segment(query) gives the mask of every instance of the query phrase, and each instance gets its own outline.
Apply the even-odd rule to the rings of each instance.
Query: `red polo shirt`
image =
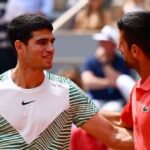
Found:
[[[135,150],[150,150],[150,76],[143,82],[145,83],[141,83],[141,80],[137,81],[137,82],[132,91],[129,102],[127,104],[122,112],[121,118],[123,122],[133,127],[134,135],[134,140]]]

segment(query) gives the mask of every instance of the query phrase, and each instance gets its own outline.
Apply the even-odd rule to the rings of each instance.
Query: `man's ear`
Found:
[[[15,46],[17,53],[20,53],[24,48],[24,43],[19,40],[16,40],[15,42]]]
[[[135,44],[134,43],[131,47],[131,51],[132,55],[134,58],[138,58],[140,55],[140,48]]]

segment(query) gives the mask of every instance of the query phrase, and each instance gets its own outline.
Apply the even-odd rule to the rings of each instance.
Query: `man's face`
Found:
[[[120,31],[120,36],[118,49],[120,50],[124,58],[124,60],[126,64],[128,67],[136,69],[136,67],[138,64],[137,60],[133,57],[131,50],[131,48],[129,48],[126,41],[124,37],[124,32],[122,31]]]
[[[43,30],[34,31],[32,32],[32,36],[30,40],[29,40],[27,45],[24,45],[24,49],[22,54],[21,55],[21,61],[23,64],[25,66],[32,69],[40,69],[38,70],[50,69],[52,67],[53,61],[54,51],[55,53],[54,45],[54,41],[55,39],[51,31],[47,29],[41,29]]]
[[[100,43],[100,47],[101,46],[106,50],[107,56],[109,60],[109,61],[113,61],[114,59],[115,54],[116,52],[115,53],[116,48],[116,44],[110,41],[102,41],[101,39]]]

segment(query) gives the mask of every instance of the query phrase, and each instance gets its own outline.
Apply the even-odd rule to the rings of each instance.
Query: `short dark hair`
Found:
[[[137,11],[135,12],[130,12],[124,15],[117,23],[119,30],[123,31],[124,33],[124,37],[126,41],[129,48],[134,44],[138,45],[143,51],[143,52],[146,56],[150,57],[150,11]]]
[[[19,16],[18,16],[11,21],[8,25],[8,35],[13,47],[14,47],[14,44],[16,40],[19,40],[26,44],[28,44],[29,39],[32,37],[32,32],[35,31],[42,29],[46,29],[45,28],[50,30],[51,32],[53,29],[53,27],[51,23],[48,19],[43,16],[35,14],[23,14]]]

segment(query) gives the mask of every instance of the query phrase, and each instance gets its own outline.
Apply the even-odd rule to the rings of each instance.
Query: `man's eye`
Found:
[[[55,40],[55,39],[50,42],[53,44],[54,44]]]
[[[41,45],[43,45],[47,44],[47,41],[39,41],[40,46]]]

